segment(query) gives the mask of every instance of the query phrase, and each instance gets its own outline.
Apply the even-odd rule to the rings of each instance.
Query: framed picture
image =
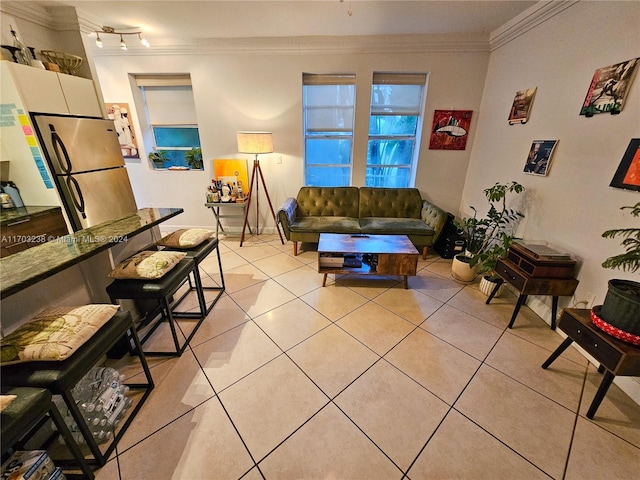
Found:
[[[236,190],[239,186],[244,195],[247,195],[250,187],[249,184],[247,162],[246,160],[226,159],[213,159],[213,169],[215,180],[222,181],[222,185],[232,185]]]
[[[115,128],[121,148],[122,153],[125,158],[139,158],[139,155],[136,136],[129,117],[129,107],[127,103],[105,103],[108,117],[114,121]]]
[[[516,92],[516,94],[510,111],[508,120],[511,125],[519,123],[523,124],[528,121],[531,108],[537,89],[537,87]]]
[[[469,110],[435,110],[430,140],[429,149],[452,150],[465,150],[473,111]]]
[[[626,151],[610,184],[610,186],[618,188],[631,190],[640,191],[640,139],[632,139],[629,144]]]
[[[584,115],[590,117],[596,114],[605,113],[617,114],[622,110],[626,96],[635,74],[640,58],[635,58],[624,62],[601,68],[596,70],[593,77],[581,110],[579,115]]]
[[[545,176],[548,174],[550,169],[553,153],[558,142],[558,140],[534,140],[531,147],[525,164],[524,173]]]

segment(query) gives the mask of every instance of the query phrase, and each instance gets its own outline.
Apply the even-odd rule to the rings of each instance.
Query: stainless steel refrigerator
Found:
[[[112,120],[39,114],[32,114],[34,125],[57,189],[72,227],[76,231],[110,220],[114,220],[136,212],[137,207],[115,128]]]

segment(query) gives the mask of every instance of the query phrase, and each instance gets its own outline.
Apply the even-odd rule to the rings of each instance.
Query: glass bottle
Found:
[[[19,63],[27,65],[30,65],[30,56],[25,46],[19,39],[16,32],[10,24],[10,31],[13,37],[13,42],[16,49],[15,56],[18,62]]]

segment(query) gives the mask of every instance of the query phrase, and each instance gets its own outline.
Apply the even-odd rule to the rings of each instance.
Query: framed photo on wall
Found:
[[[531,146],[524,168],[524,173],[532,174],[542,176],[548,175],[550,168],[553,154],[558,141],[559,140],[534,140]]]
[[[123,156],[126,158],[139,158],[139,155],[136,136],[133,128],[129,114],[130,110],[127,103],[118,102],[120,103],[105,103],[108,117],[113,120]]]
[[[465,150],[473,111],[469,110],[435,110],[430,140],[429,149],[450,150]]]
[[[247,161],[245,160],[229,159],[213,159],[213,169],[215,180],[220,181],[225,185],[230,184],[236,188],[240,187],[240,188],[246,196],[250,187],[249,185]]]
[[[626,96],[635,74],[640,58],[636,58],[627,61],[601,68],[596,70],[591,81],[588,91],[579,115],[583,115],[590,117],[596,114],[605,113],[617,114],[622,110]]]
[[[610,186],[618,188],[631,190],[640,191],[640,138],[631,140],[626,151],[610,184]]]
[[[511,125],[520,123],[523,124],[528,121],[533,102],[537,89],[537,87],[516,92],[516,94],[510,111],[508,120]]]

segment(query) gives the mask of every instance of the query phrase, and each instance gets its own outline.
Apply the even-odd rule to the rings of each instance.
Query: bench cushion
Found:
[[[62,307],[47,309],[2,339],[1,354],[1,365],[35,361],[60,361],[69,357],[90,338],[109,320],[115,315],[120,306],[115,305],[108,305],[96,304],[77,307]]]
[[[194,248],[215,235],[215,232],[205,229],[191,228],[193,229],[180,229],[169,234],[164,237],[157,242],[157,245],[175,248]]]
[[[185,257],[186,253],[168,250],[158,251],[145,250],[137,253],[123,261],[108,274],[109,277],[117,279],[156,279],[160,278],[173,268]]]
[[[372,217],[368,218],[363,218],[359,220],[362,233],[381,234],[410,235],[421,235],[429,237],[434,235],[434,229],[421,220],[410,218],[389,218]]]

